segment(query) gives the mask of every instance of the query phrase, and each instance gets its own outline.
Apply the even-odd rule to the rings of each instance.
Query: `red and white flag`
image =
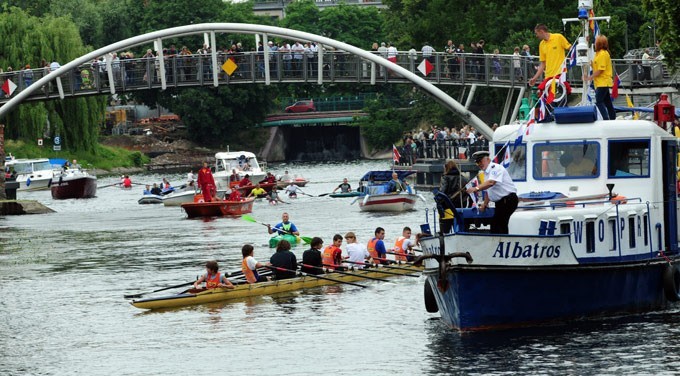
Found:
[[[423,61],[418,65],[417,69],[425,76],[426,76],[432,71],[434,67],[433,66],[427,59],[423,59]]]
[[[2,89],[4,93],[8,96],[11,96],[16,89],[17,87],[17,85],[13,83],[10,79],[7,79],[3,85],[2,84]]]
[[[401,156],[398,150],[394,144],[393,145],[393,151],[392,149],[393,155],[393,160],[395,164],[398,164],[400,162]]]

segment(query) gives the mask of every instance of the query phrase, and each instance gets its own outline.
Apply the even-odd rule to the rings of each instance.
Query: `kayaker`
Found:
[[[247,282],[251,284],[253,283],[265,281],[267,280],[267,278],[259,275],[256,269],[260,268],[265,267],[265,264],[258,262],[254,257],[254,248],[251,244],[247,244],[242,247],[242,255],[243,257],[241,269],[245,277]]]
[[[289,174],[289,171],[287,170],[286,169],[284,173],[279,180],[280,181],[287,182],[292,180],[292,178]]]
[[[347,269],[342,266],[342,251],[340,247],[342,245],[342,241],[343,237],[339,234],[335,234],[333,238],[333,244],[325,248],[322,255],[323,259],[323,264],[330,269],[344,270]]]
[[[216,189],[214,180],[212,172],[208,166],[208,162],[204,160],[203,166],[198,173],[198,179],[197,183],[203,194],[203,198],[205,202],[211,202],[216,193]]]
[[[303,266],[301,267],[301,271],[310,274],[318,275],[323,273],[323,266],[322,255],[320,250],[323,245],[323,240],[318,237],[314,237],[310,244],[310,249],[303,252],[302,259]],[[307,267],[303,265],[308,265],[317,267],[318,268]]]
[[[271,266],[291,270],[289,271],[284,271],[277,269],[272,269],[275,279],[279,280],[292,278],[296,278],[297,262],[296,257],[294,253],[290,251],[291,245],[287,240],[282,240],[278,243],[276,252],[271,256],[270,261]]]
[[[267,224],[268,232],[270,234],[277,232],[279,235],[288,234],[299,236],[299,231],[293,223],[289,221],[289,214],[285,211],[282,215],[282,222],[279,223],[272,228],[271,225]]]
[[[355,233],[349,232],[345,234],[345,239],[347,244],[346,248],[347,258],[355,268],[360,269],[364,269],[364,263],[370,259],[370,254],[364,244],[358,243]]]
[[[351,186],[348,182],[348,178],[344,178],[342,183],[331,192],[334,193],[339,189],[341,190],[341,193],[348,193],[352,191]]]
[[[247,197],[263,197],[268,194],[267,193],[263,188],[262,189],[259,183],[250,191],[250,192]]]
[[[368,243],[367,248],[369,253],[375,264],[387,264],[387,261],[385,260],[387,251],[383,240],[385,236],[385,230],[381,227],[377,227],[374,233],[375,237],[371,239]]]
[[[408,189],[407,188],[408,183],[404,181],[402,181],[398,178],[398,174],[394,171],[392,174],[392,180],[389,181],[387,188],[387,192],[390,193],[399,193]]]
[[[127,175],[125,175],[123,179],[122,184],[123,188],[131,188],[132,186],[132,182],[129,176]]]
[[[234,288],[233,284],[224,276],[219,273],[219,268],[218,264],[215,260],[211,260],[206,263],[206,274],[202,275],[198,280],[194,282],[194,289],[199,289],[198,285],[205,282],[205,289],[212,289],[220,287],[232,289]]]
[[[410,239],[411,237],[412,231],[409,226],[404,227],[402,232],[402,236],[398,237],[395,242],[393,252],[396,253],[395,258],[398,261],[409,261],[409,259],[413,259],[414,254],[412,248],[414,242]]]
[[[273,188],[271,191],[266,194],[267,199],[269,200],[270,204],[276,204],[277,202],[286,203],[286,202],[282,200],[279,196],[278,192],[276,188]]]
[[[290,183],[285,189],[285,193],[291,198],[296,198],[298,193],[305,194],[297,185]]]

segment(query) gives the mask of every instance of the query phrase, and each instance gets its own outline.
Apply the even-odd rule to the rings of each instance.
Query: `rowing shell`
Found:
[[[179,294],[135,300],[130,303],[139,309],[156,309],[169,308],[216,302],[249,297],[254,296],[269,295],[303,289],[335,284],[339,282],[305,276],[282,280],[263,282],[252,284],[236,284],[234,289],[219,288],[207,290],[203,289],[191,289]],[[353,282],[365,280],[365,277],[384,278],[400,274],[402,275],[421,272],[422,268],[409,265],[400,265],[399,269],[393,268],[389,269],[378,267],[387,273],[372,268],[365,270],[354,270],[351,275],[328,272],[320,276],[344,282]]]

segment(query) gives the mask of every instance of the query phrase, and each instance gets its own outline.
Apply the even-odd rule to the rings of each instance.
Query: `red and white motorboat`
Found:
[[[397,193],[388,191],[389,182],[392,178],[393,171],[386,170],[384,171],[369,171],[359,180],[368,183],[365,195],[357,197],[352,203],[359,200],[359,206],[361,211],[377,212],[400,212],[413,210],[418,197],[425,201],[423,196],[415,193],[409,184],[404,190]],[[395,171],[400,181],[416,172],[414,171]]]
[[[181,204],[181,208],[187,213],[188,218],[203,217],[226,216],[238,216],[252,212],[253,203],[256,198],[247,198],[237,201],[229,201],[223,200],[207,202],[204,202],[202,194],[196,194],[194,197],[194,202]]]
[[[62,171],[54,174],[50,187],[53,199],[71,199],[94,198],[96,195],[97,183],[97,179],[96,175],[90,174],[87,170],[75,168]]]

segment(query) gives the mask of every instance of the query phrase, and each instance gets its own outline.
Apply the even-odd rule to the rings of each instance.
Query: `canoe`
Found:
[[[223,201],[201,202],[184,203],[180,206],[187,214],[188,218],[201,217],[226,216],[240,216],[240,215],[252,212],[254,198],[246,198],[239,201]]]
[[[191,289],[178,294],[134,300],[130,303],[135,307],[142,309],[157,309],[178,307],[217,302],[263,295],[268,295],[327,285],[333,285],[339,282],[307,276],[293,278],[277,281],[262,282],[254,284],[244,284],[236,285],[234,289],[226,289],[220,288],[207,290],[203,289]],[[352,270],[353,275],[340,274],[329,272],[320,276],[344,282],[353,282],[365,280],[365,277],[382,278],[421,272],[423,268],[402,264],[398,269],[381,267],[364,270]]]
[[[277,186],[280,188],[285,188],[291,184],[293,184],[299,187],[305,187],[305,186],[309,181],[309,180],[302,178],[294,178],[296,179],[286,180],[285,181],[281,180],[277,181]]]
[[[365,193],[361,192],[348,192],[344,193],[335,193],[329,194],[329,197],[336,198],[354,197],[359,196],[365,195]]]
[[[298,236],[287,234],[283,234],[285,235],[278,235],[271,238],[270,237],[269,244],[270,248],[276,248],[278,244],[281,240],[287,240],[290,244],[294,246],[300,242],[300,238]]]

